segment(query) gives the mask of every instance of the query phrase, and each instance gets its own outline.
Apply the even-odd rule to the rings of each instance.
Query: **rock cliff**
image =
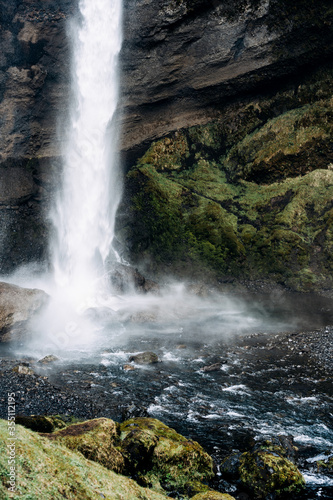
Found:
[[[124,0],[124,40],[121,58],[122,77],[119,121],[122,131],[121,149],[126,153],[127,166],[131,166],[151,141],[181,128],[202,124],[223,117],[228,106],[251,101],[255,96],[269,93],[293,82],[299,85],[306,74],[328,61],[332,54],[332,9],[329,0],[300,0],[297,4],[284,0],[246,0],[225,2],[218,0]],[[21,263],[46,258],[48,225],[45,215],[61,171],[62,136],[57,133],[65,126],[69,98],[70,56],[68,21],[77,11],[77,0],[46,0],[42,3],[32,0],[8,0],[0,5],[0,111],[0,272],[6,272]],[[282,113],[285,103],[276,100],[276,114]]]

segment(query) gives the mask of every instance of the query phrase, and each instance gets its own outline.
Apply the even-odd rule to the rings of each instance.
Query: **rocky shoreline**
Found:
[[[121,377],[109,383],[109,390],[95,382],[92,376],[93,371],[102,375],[106,368],[83,363],[63,364],[59,359],[50,357],[44,361],[25,357],[17,358],[4,352],[0,360],[0,384],[1,418],[7,419],[6,407],[7,393],[16,393],[17,416],[42,415],[60,415],[66,425],[77,420],[82,421],[105,417],[120,422],[133,418],[145,418],[150,417],[148,406],[154,402],[154,389],[150,395],[139,394],[134,377],[140,377],[141,373],[135,361],[128,355],[128,365],[132,367],[128,375],[133,381],[126,388],[126,396],[116,397],[117,390],[124,384],[125,363],[121,372]],[[240,365],[244,365],[250,361],[260,369],[265,363],[270,366],[282,359],[289,360],[290,366],[308,366],[313,378],[318,381],[319,390],[323,390],[332,397],[333,395],[330,382],[333,368],[333,351],[332,346],[333,326],[327,326],[316,330],[306,331],[282,332],[274,335],[260,334],[245,335],[234,339],[225,346],[224,358],[237,357]],[[215,489],[228,488],[222,491],[234,494],[236,499],[249,499],[256,498],[248,490],[233,486],[237,481],[217,476],[209,484]],[[215,461],[215,469],[231,450],[229,446],[217,452],[212,445],[208,445],[201,439],[200,444],[211,453]],[[215,357],[211,355],[207,359],[207,365],[203,366],[202,371],[207,374],[219,370],[225,361],[214,363]],[[245,442],[234,442],[235,449],[243,446],[243,453],[248,452],[249,443],[253,442],[250,434],[244,435]],[[160,363],[154,364],[150,373],[155,377],[165,378]],[[191,429],[189,438],[198,439]],[[302,385],[301,381],[295,380],[291,383]],[[268,494],[264,498],[279,498]],[[312,498],[304,495],[299,498]]]

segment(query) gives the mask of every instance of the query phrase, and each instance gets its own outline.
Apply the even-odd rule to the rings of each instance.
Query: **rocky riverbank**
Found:
[[[333,397],[330,381],[333,367],[332,339],[333,328],[329,326],[311,331],[297,331],[272,334],[256,333],[230,339],[212,352],[208,346],[199,348],[197,355],[193,354],[185,361],[171,362],[161,354],[157,363],[140,366],[133,355],[133,346],[121,355],[117,364],[106,362],[113,353],[102,353],[102,363],[84,359],[79,362],[65,362],[60,359],[50,357],[43,360],[25,357],[18,359],[3,352],[0,364],[0,383],[1,418],[7,419],[6,404],[8,392],[15,393],[17,416],[40,415],[60,415],[66,426],[77,419],[84,420],[104,417],[123,422],[131,418],[154,416],[153,408],[161,392],[166,394],[170,383],[179,384],[176,379],[183,380],[184,373],[192,372],[194,377],[204,377],[201,383],[210,384],[215,377],[227,391],[229,386],[240,390],[240,399],[246,385],[237,385],[239,376],[254,391],[257,383],[259,390],[266,394],[267,388],[260,381],[260,373],[272,373],[274,377],[281,377],[277,383],[280,391],[286,391],[287,401],[308,399],[310,403],[322,394]],[[171,402],[175,414],[173,418],[165,412],[165,420],[188,438],[197,440],[213,456],[215,463],[215,472],[219,470],[219,464],[232,453],[236,453],[238,458],[243,454],[262,452],[257,448],[251,452],[254,438],[262,442],[263,438],[253,426],[237,427],[237,417],[228,417],[226,413],[215,414],[217,427],[208,426],[209,411],[202,400],[198,407],[191,402],[199,395],[190,391],[181,404],[184,412],[192,406],[198,416],[192,423],[182,420],[177,393]],[[237,475],[228,469],[225,474],[214,476],[208,481],[207,486],[233,495],[235,499],[258,498],[258,492],[241,486],[240,477],[248,477],[241,472]],[[299,464],[303,473],[310,474],[318,470],[316,463],[307,460],[315,450],[305,443],[297,443]],[[186,353],[190,345],[179,345],[174,352]],[[258,381],[251,383],[251,368],[258,371]],[[230,419],[234,419],[235,430],[228,434]],[[301,494],[300,498],[311,498],[311,489]],[[266,494],[262,498],[279,498],[274,496],[264,487]],[[222,421],[229,422],[224,433]],[[45,425],[44,429],[48,432],[54,427]],[[196,359],[199,354],[202,361],[198,364]],[[147,486],[150,482],[143,484],[139,473],[141,485]],[[248,454],[243,459],[252,460]],[[233,365],[236,371],[229,371]],[[266,450],[273,450],[266,444]],[[276,456],[276,448],[272,455]]]

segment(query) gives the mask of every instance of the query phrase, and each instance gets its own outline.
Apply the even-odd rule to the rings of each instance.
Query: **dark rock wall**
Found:
[[[47,234],[46,211],[59,174],[59,157],[61,150],[57,132],[60,118],[65,116],[65,112],[68,101],[70,52],[66,31],[68,26],[67,20],[75,11],[76,3],[71,0],[56,0],[34,1],[7,0],[1,2],[0,9],[0,204],[0,273],[7,272],[24,262],[45,258],[47,246]]]
[[[201,0],[125,0],[124,23],[124,40],[121,58],[121,83],[120,116],[122,131],[122,148],[131,160],[151,141],[177,129],[207,122],[222,115],[227,104],[262,93],[289,80],[302,80],[302,74],[330,58],[332,51],[332,16],[330,0],[300,0],[296,3],[285,0],[243,0],[239,1]],[[0,5],[0,271],[6,272],[23,262],[46,258],[48,229],[46,214],[61,171],[61,140],[56,132],[64,126],[69,97],[70,51],[68,36],[68,21],[77,11],[77,0],[3,0]]]
[[[265,92],[267,88],[279,85],[288,78],[297,78],[300,71],[308,71],[310,65],[316,65],[332,55],[333,34],[331,5],[329,1],[302,0],[295,3],[285,0],[245,0],[241,1],[207,0],[127,0],[124,23],[124,43],[122,53],[123,75],[123,105],[125,116],[123,134],[123,145],[127,150],[145,141],[160,137],[166,133],[187,126],[203,123],[217,116],[230,101],[252,93]]]

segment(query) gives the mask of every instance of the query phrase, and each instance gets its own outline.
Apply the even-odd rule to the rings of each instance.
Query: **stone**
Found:
[[[135,370],[135,367],[134,366],[129,364],[125,364],[124,366],[123,364],[123,370],[126,371],[131,371]]]
[[[80,452],[86,458],[102,465],[108,469],[120,473],[124,472],[124,459],[122,455],[116,448],[118,437],[118,424],[109,419],[104,418],[94,419],[82,423],[71,425],[61,430],[45,435],[52,441],[56,441],[65,446],[71,450]]]
[[[28,337],[28,326],[29,322],[35,315],[39,313],[48,300],[48,295],[41,290],[23,288],[6,283],[0,282],[0,342],[20,341]]]
[[[155,353],[148,351],[147,352],[143,352],[129,357],[129,361],[137,364],[144,365],[154,364],[159,362],[159,358],[158,357]]]
[[[57,500],[61,500],[65,498],[73,498],[89,500],[94,500],[101,498],[120,498],[124,500],[167,500],[167,496],[141,487],[133,480],[116,473],[91,460],[87,460],[82,453],[68,448],[56,440],[51,440],[17,424],[15,447],[16,457],[24,457],[24,460],[16,460],[16,475],[20,480],[19,488],[21,497],[39,498]],[[0,483],[0,498],[8,498],[9,479],[10,471],[8,461],[8,422],[0,419],[0,467],[5,476]]]
[[[208,489],[202,482],[207,481],[214,475],[212,458],[208,455],[198,443],[182,436],[158,420],[151,418],[134,418],[126,421],[120,425],[121,448],[126,460],[128,471],[140,478],[140,483],[149,486],[158,491],[172,491],[183,492],[190,496]]]
[[[53,355],[48,355],[43,358],[39,360],[38,359],[38,363],[45,365],[47,364],[51,364],[60,360],[59,359],[57,356]]]
[[[63,428],[66,427],[66,423],[64,422],[60,416],[51,416],[35,415],[27,416],[17,415],[15,421],[16,424],[21,425],[36,432],[46,433],[50,433]]]
[[[113,264],[109,273],[110,279],[111,284],[113,289],[118,293],[126,293],[135,291],[141,293],[153,293],[157,294],[160,292],[160,288],[158,284],[151,280],[147,279],[136,269],[130,266],[125,265],[118,263]]]
[[[19,365],[13,368],[14,373],[15,372],[22,375],[34,375],[34,371],[30,368],[27,366],[23,365]]]
[[[200,493],[194,496],[191,500],[234,500],[236,499],[232,496],[228,494],[214,491],[208,491],[210,492]]]
[[[221,369],[222,363],[223,362],[219,362],[208,366],[203,366],[205,367],[201,368],[201,371],[205,372],[209,372],[218,371]]]
[[[276,498],[298,493],[305,488],[305,481],[302,475],[295,465],[283,456],[284,452],[280,449],[280,454],[275,447],[274,451],[263,448],[252,452],[245,452],[240,458],[239,474],[240,480],[244,487],[253,492],[255,496],[264,498],[270,494],[274,494]]]

